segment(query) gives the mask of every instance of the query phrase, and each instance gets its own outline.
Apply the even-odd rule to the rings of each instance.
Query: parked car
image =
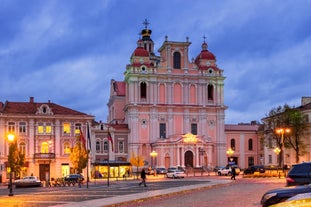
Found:
[[[156,168],[157,174],[166,174],[167,172],[166,168]]]
[[[285,201],[271,206],[269,207],[296,207],[301,206],[299,207],[306,206],[311,206],[311,193],[301,193],[303,194],[298,194],[292,197],[291,197]]]
[[[294,164],[288,173],[286,179],[287,186],[304,185],[311,183],[311,162],[305,162],[298,164]]]
[[[236,168],[235,169],[236,175],[239,175],[240,173],[240,169],[237,165],[233,165],[231,166],[227,165],[227,166],[223,168],[218,170],[218,174],[219,176],[226,175],[231,175],[232,167]]]
[[[83,175],[79,174],[70,174],[66,176],[65,175],[64,180],[65,182],[78,183],[79,181],[83,181],[84,179]]]
[[[176,169],[174,170],[168,170],[167,174],[166,172],[166,177],[169,178],[175,178],[173,179],[178,178],[184,178],[186,176],[185,172],[181,170]]]
[[[286,201],[289,198],[294,196],[298,194],[305,193],[311,193],[311,185],[306,185],[302,186],[286,187],[270,190],[265,193],[264,194],[261,199],[261,204],[263,207],[267,207],[278,203]]]
[[[149,168],[146,170],[146,174],[151,175],[153,175],[155,171],[155,169]]]
[[[42,187],[42,182],[35,176],[27,176],[20,179],[15,180],[13,184],[14,184],[16,188],[23,187]]]
[[[262,165],[253,165],[255,166],[251,166],[244,170],[244,174],[254,174],[255,172],[264,173],[265,171],[265,167]]]

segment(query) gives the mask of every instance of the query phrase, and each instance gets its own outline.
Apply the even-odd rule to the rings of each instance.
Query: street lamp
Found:
[[[233,158],[231,157],[234,153],[234,149],[233,151],[230,147],[226,152],[231,162],[233,161]],[[229,162],[229,164],[230,164],[230,163]]]
[[[11,148],[12,142],[14,141],[15,137],[15,135],[13,134],[8,134],[9,147],[9,160],[10,170],[9,175],[10,173],[9,184],[9,194],[7,195],[11,196],[15,195],[13,194],[12,181],[12,165],[13,165],[12,161],[12,157],[13,157],[11,153],[12,153]]]
[[[281,158],[278,157],[281,151],[277,146],[273,151],[274,151],[278,158],[279,159]],[[278,164],[280,168],[280,161],[278,161]]]
[[[153,150],[150,154],[150,155],[152,158],[152,164],[155,166],[155,158],[157,157],[158,153]],[[155,168],[155,167],[154,167],[154,168]]]
[[[276,133],[281,135],[281,145],[282,159],[282,163],[283,171],[285,171],[285,154],[284,139],[284,134],[286,133],[290,133],[290,129],[288,128],[278,128],[277,130],[276,128]]]

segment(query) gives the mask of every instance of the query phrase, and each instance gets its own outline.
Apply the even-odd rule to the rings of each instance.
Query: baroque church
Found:
[[[148,22],[144,22],[145,26],[141,32],[141,36],[137,42],[137,46],[130,58],[130,62],[126,67],[123,81],[111,80],[110,98],[108,104],[109,112],[108,123],[112,126],[123,124],[127,125],[129,130],[127,143],[128,157],[132,154],[142,155],[150,166],[163,167],[167,168],[172,166],[189,167],[199,167],[223,165],[227,164],[226,152],[227,148],[225,132],[225,111],[226,107],[224,103],[224,79],[223,70],[217,66],[215,55],[208,50],[208,45],[204,38],[201,50],[194,59],[190,60],[188,54],[191,43],[187,36],[186,41],[172,41],[166,36],[162,45],[158,50],[159,56],[154,52],[154,43],[151,36],[152,32],[148,27]],[[151,157],[151,152],[156,152],[156,156]],[[117,129],[113,133],[116,140]]]

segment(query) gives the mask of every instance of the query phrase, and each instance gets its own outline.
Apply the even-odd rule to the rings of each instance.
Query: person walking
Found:
[[[231,167],[231,181],[232,179],[235,180],[236,173],[235,168],[236,167]]]
[[[146,186],[147,188],[146,181],[146,174],[145,169],[142,169],[141,174],[141,178],[142,180],[139,184],[140,187],[143,183],[145,188]]]

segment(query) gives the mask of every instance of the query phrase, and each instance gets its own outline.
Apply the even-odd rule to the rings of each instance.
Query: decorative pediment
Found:
[[[52,115],[55,113],[53,113],[51,108],[46,104],[42,104],[37,110],[36,114],[39,115]]]

